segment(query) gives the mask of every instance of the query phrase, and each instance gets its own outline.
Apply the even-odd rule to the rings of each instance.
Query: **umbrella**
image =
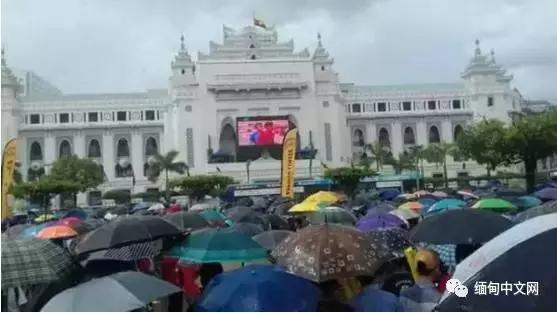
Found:
[[[541,200],[535,197],[531,196],[520,196],[513,200],[512,203],[516,206],[521,209],[526,209],[534,207],[539,205],[543,202]]]
[[[555,201],[550,201],[529,209],[516,215],[516,216],[514,220],[516,222],[522,222],[529,219],[542,215],[544,215],[557,212],[557,200]]]
[[[278,267],[269,265],[251,265],[236,270],[220,274],[211,280],[197,304],[196,311],[222,312],[264,312],[268,311],[287,312],[313,312],[317,310],[320,293],[319,288],[310,281],[287,273]]]
[[[417,194],[411,193],[407,193],[405,194],[401,194],[396,197],[395,200],[412,200],[417,198],[418,196]]]
[[[526,194],[528,193],[524,190],[520,189],[503,189],[495,191],[495,195],[498,197],[516,197],[521,196]]]
[[[405,257],[404,252],[406,248],[415,246],[408,240],[408,233],[406,230],[395,228],[388,229],[384,229],[372,230],[366,233],[367,236],[372,244],[372,248],[376,251],[378,258],[386,261]]]
[[[459,199],[447,198],[448,199],[443,199],[439,201],[434,204],[427,210],[427,214],[430,214],[444,211],[446,210],[462,208],[466,206],[465,202]]]
[[[410,231],[410,239],[414,242],[424,242],[434,244],[481,244],[486,242],[512,226],[511,221],[498,214],[487,211],[469,210],[449,210],[426,218]]]
[[[272,250],[281,242],[287,237],[295,233],[287,230],[269,230],[271,231],[266,231],[262,233],[255,235],[252,239],[266,249]]]
[[[211,224],[225,225],[226,216],[219,212],[215,209],[206,209],[199,212],[200,217],[201,216]]]
[[[32,226],[33,225],[27,224],[17,224],[19,225],[15,225],[8,227],[8,229],[6,231],[6,235],[10,237],[13,237],[20,236],[24,230]]]
[[[151,205],[148,209],[148,211],[159,211],[164,209],[166,207],[163,204],[159,203],[155,203]]]
[[[304,202],[299,203],[290,208],[288,212],[291,213],[305,213],[319,211],[321,208],[326,207],[330,204],[326,203],[320,202],[308,202],[304,201]]]
[[[423,205],[423,209],[428,209],[434,204],[439,201],[435,198],[427,197],[422,198],[418,199],[418,202]]]
[[[158,217],[150,216],[129,216],[112,221],[90,232],[82,237],[76,246],[76,253],[81,254],[125,245],[140,242],[152,241],[164,237],[180,235],[183,232],[171,223]]]
[[[183,243],[171,249],[168,255],[178,257],[184,260],[197,263],[224,262],[242,262],[254,260],[263,259],[267,257],[266,251],[256,242],[250,237],[236,231],[228,231],[225,229],[203,229],[192,233]]]
[[[397,208],[394,206],[388,203],[381,203],[379,204],[368,209],[367,208],[366,214],[375,213],[387,213]]]
[[[392,214],[386,213],[377,213],[373,214],[368,214],[363,217],[356,223],[356,227],[361,231],[366,232],[379,229],[390,228],[399,228],[407,226],[407,224],[404,220],[397,216]]]
[[[535,196],[544,201],[557,200],[557,188],[546,187],[534,193],[534,197]]]
[[[269,230],[285,230],[289,229],[289,226],[288,222],[276,214],[268,214],[263,216],[264,221],[265,219],[265,224]]]
[[[155,277],[138,272],[127,271],[117,273],[112,275],[91,280],[82,284],[62,292],[50,299],[46,305],[42,308],[41,312],[123,312],[138,309],[155,300],[181,291],[179,288]]]
[[[466,191],[458,191],[457,194],[461,195],[465,199],[477,199],[480,198],[476,195],[470,192]]]
[[[304,201],[305,202],[316,203],[320,203],[333,204],[338,202],[342,199],[341,198],[337,193],[328,191],[320,191],[318,192],[313,194],[307,197]]]
[[[227,212],[227,216],[233,221],[237,223],[247,223],[258,224],[265,227],[266,223],[264,219],[263,219],[261,215],[255,212],[251,209],[246,207],[237,207],[239,208],[232,209]]]
[[[77,224],[82,223],[82,220],[78,218],[74,217],[66,217],[68,218],[64,218],[56,222],[56,225],[61,225],[70,226],[70,227]]]
[[[435,191],[431,193],[432,195],[437,197],[440,198],[444,198],[448,197],[448,194],[446,192],[440,191]]]
[[[214,204],[204,203],[199,203],[194,205],[188,210],[193,211],[200,211],[208,209],[214,209],[215,207],[215,205]]]
[[[110,260],[131,261],[135,261],[147,257],[152,257],[160,253],[160,247],[153,242],[146,242],[144,243],[138,243],[132,244],[117,248],[113,248],[106,250],[97,251],[90,254],[87,260]]]
[[[334,279],[348,278],[363,275],[372,275],[383,263],[372,248],[372,243],[366,238],[365,234],[352,227],[334,224],[326,224],[322,225],[311,225],[286,238],[273,250],[272,254],[278,264],[286,268],[288,272],[311,280],[315,282],[322,282]]]
[[[13,287],[22,287],[47,283],[61,279],[70,273],[74,269],[71,258],[67,252],[59,246],[48,240],[35,238],[10,238],[3,236],[1,243],[1,259],[2,289]]]
[[[290,199],[277,199],[268,207],[267,212],[277,214],[284,214],[288,213],[289,209],[295,205],[294,201]]]
[[[45,228],[40,231],[37,235],[38,238],[49,239],[57,239],[68,238],[73,237],[78,235],[78,233],[72,228],[68,226],[64,225],[56,225],[54,226],[50,226]]]
[[[316,212],[309,213],[307,216],[308,221],[313,224],[333,223],[349,225],[354,225],[357,220],[355,216],[346,210],[342,208],[338,207],[331,207],[333,206],[323,208]]]
[[[239,232],[239,233],[252,237],[265,231],[264,230],[261,226],[262,225],[251,223],[245,223],[241,222],[243,223],[236,223],[233,225],[223,230],[228,231]]]
[[[50,222],[49,222],[37,225],[31,225],[23,230],[20,234],[21,236],[26,237],[36,237],[39,232],[45,228],[56,224],[52,221]]]
[[[150,208],[152,204],[150,203],[141,202],[136,204],[135,204],[132,209],[132,213],[133,212],[140,210],[145,210]]]
[[[207,220],[197,213],[196,213],[182,211],[174,213],[168,214],[163,216],[163,220],[164,219],[172,223],[180,229],[182,230],[193,229],[198,229],[203,228],[209,226],[209,224]]]
[[[481,199],[475,203],[472,207],[472,208],[476,208],[489,210],[502,213],[517,209],[518,208],[506,200],[495,198],[488,198],[484,199]]]
[[[379,198],[382,200],[392,200],[401,194],[399,190],[393,189],[389,189],[391,190],[384,190],[379,193]]]
[[[64,215],[64,218],[68,218],[72,217],[77,218],[81,220],[85,220],[88,216],[88,215],[84,210],[80,209],[73,209],[75,210],[71,210]]]
[[[89,219],[85,219],[83,222],[90,226],[91,226],[92,229],[95,229],[107,223],[106,222],[106,221],[102,219],[92,218],[87,218]]]
[[[557,213],[534,218],[517,225],[494,238],[457,265],[453,278],[459,280],[463,286],[467,287],[469,292],[466,298],[460,298],[453,294],[445,294],[440,302],[439,309],[443,311],[487,311],[491,312],[510,311],[530,312],[539,311],[555,311],[555,297],[557,293],[557,272],[553,271],[557,257],[557,250],[549,247],[553,243],[557,243]],[[497,283],[497,296],[493,288]]]
[[[399,303],[398,296],[392,293],[379,288],[374,285],[371,285],[366,287],[355,297],[348,302],[353,307],[354,311],[359,312],[397,312],[401,311]]]
[[[44,214],[40,215],[34,219],[35,222],[40,223],[50,220],[56,219],[56,216],[55,216],[51,214]]]
[[[399,206],[398,209],[409,209],[419,213],[425,207],[420,202],[414,201],[412,202],[407,202]]]
[[[420,217],[420,214],[413,210],[409,209],[396,209],[389,212],[389,213],[397,216],[407,221],[408,220],[418,218]]]

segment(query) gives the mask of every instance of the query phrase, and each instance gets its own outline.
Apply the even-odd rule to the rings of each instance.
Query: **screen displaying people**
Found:
[[[238,121],[238,134],[239,146],[257,146],[280,145],[282,144],[285,134],[288,129],[288,120],[255,120],[251,121]]]

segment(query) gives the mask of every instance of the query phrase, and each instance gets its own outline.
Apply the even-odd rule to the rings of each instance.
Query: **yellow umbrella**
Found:
[[[329,204],[321,202],[315,202],[305,201],[295,205],[291,208],[289,210],[290,213],[303,213],[316,212],[320,210],[320,208],[322,208],[328,206]]]
[[[338,194],[334,193],[335,192],[324,191],[320,191],[318,192],[313,194],[308,197],[303,202],[322,203],[333,204],[339,202],[341,199]]]
[[[56,218],[54,215],[50,214],[43,214],[34,219],[34,221],[39,223],[42,222],[49,220],[52,220]]]

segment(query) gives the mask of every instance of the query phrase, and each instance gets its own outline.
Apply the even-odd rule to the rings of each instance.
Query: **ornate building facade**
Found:
[[[280,161],[263,156],[251,162],[237,161],[237,118],[255,116],[288,116],[290,122],[298,128],[300,147],[317,151],[312,167],[308,158],[297,161],[297,177],[304,178],[321,174],[323,165],[334,166],[345,165],[360,158],[366,144],[378,141],[387,144],[395,155],[411,145],[452,141],[469,121],[483,117],[494,117],[507,121],[520,109],[522,98],[510,85],[512,79],[496,61],[493,53],[486,55],[480,51],[479,43],[459,82],[427,85],[367,86],[339,83],[333,62],[318,35],[317,47],[311,54],[308,49],[294,51],[294,41],[280,42],[275,27],[264,29],[250,26],[237,30],[224,26],[222,43],[209,42],[209,53],[199,53],[195,62],[189,54],[182,35],[179,50],[170,64],[169,88],[128,94],[36,95],[20,96],[21,85],[2,57],[2,148],[8,139],[17,137],[20,169],[25,178],[32,179],[49,171],[49,166],[57,159],[70,154],[91,158],[103,165],[107,181],[98,189],[78,196],[78,204],[92,203],[104,190],[127,189],[134,193],[163,188],[163,181],[152,182],[147,179],[157,170],[153,168],[153,154],[175,150],[179,152],[178,159],[187,163],[191,173],[223,173],[243,182],[259,180],[279,180]],[[451,162],[450,176],[456,175],[462,166]],[[470,174],[484,170],[470,164],[466,170]],[[436,168],[431,165],[426,174],[434,173]]]

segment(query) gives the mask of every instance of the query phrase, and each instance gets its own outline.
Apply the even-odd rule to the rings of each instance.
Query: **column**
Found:
[[[115,158],[114,147],[115,145],[113,135],[108,131],[104,131],[102,138],[102,162],[104,169],[105,174],[110,182],[115,179]]]
[[[144,176],[143,175],[143,158],[144,160],[143,151],[143,143],[142,134],[137,130],[133,130],[132,133],[130,152],[131,154],[131,161],[135,176],[136,180],[143,180]]]
[[[366,143],[369,144],[373,144],[378,141],[377,132],[377,128],[375,123],[372,120],[368,122],[366,126]]]
[[[50,164],[54,162],[57,158],[57,153],[55,137],[49,131],[44,139],[43,154],[44,152],[44,163],[46,164]],[[46,167],[47,169],[50,167]]]
[[[428,143],[427,138],[428,140],[427,131],[427,126],[424,120],[422,119],[421,119],[417,121],[416,126],[416,132],[415,137],[416,135],[416,141],[417,145],[427,146]]]
[[[74,152],[78,157],[82,158],[86,157],[86,145],[84,135],[81,131],[77,131],[79,132],[74,136],[73,140],[74,148]]]
[[[450,118],[447,118],[442,121],[441,128],[441,140],[444,142],[449,143],[453,142],[452,125]]]
[[[399,121],[395,120],[391,125],[391,131],[393,156],[397,157],[399,153],[403,152],[403,146],[401,125]]]

